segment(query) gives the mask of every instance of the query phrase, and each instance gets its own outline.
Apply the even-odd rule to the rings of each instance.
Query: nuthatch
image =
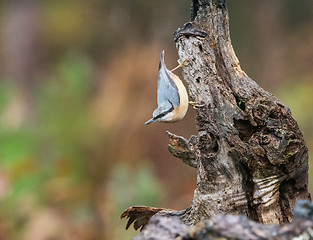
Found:
[[[177,75],[173,74],[172,71],[176,69],[176,68],[171,71],[168,70],[164,62],[164,50],[162,50],[161,57],[159,67],[158,79],[157,84],[157,101],[158,107],[153,113],[153,117],[144,124],[147,125],[153,122],[175,122],[181,120],[185,115],[187,111],[188,107],[188,95],[185,87],[182,82]]]

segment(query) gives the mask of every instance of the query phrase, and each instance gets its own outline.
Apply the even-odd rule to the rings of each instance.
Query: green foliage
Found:
[[[139,163],[136,167],[132,168],[125,164],[117,164],[113,170],[112,175],[110,179],[108,193],[108,202],[114,216],[118,216],[126,209],[131,206],[139,205],[160,207],[160,203],[164,195],[161,184],[154,176],[151,166],[145,163]],[[134,237],[137,233],[131,227],[126,234],[125,229],[126,220],[121,221],[117,218],[112,218],[111,220],[110,237],[117,239],[122,239]]]
[[[113,223],[115,227],[117,236],[120,236],[121,226],[118,215],[126,208],[133,204],[159,205],[162,194],[160,183],[155,179],[149,165],[142,165],[134,170],[123,164],[116,165],[111,176],[100,176],[107,172],[101,170],[110,164],[101,158],[99,163],[91,158],[90,152],[99,152],[106,145],[93,144],[105,133],[96,129],[89,107],[92,87],[92,69],[90,61],[84,56],[77,54],[70,54],[54,67],[55,71],[42,80],[35,92],[32,121],[23,122],[15,128],[7,128],[8,124],[6,119],[0,120],[0,170],[0,184],[1,182],[1,172],[10,179],[0,206],[0,219],[4,218],[11,223],[13,237],[23,239],[23,233],[27,228],[27,224],[33,216],[33,212],[41,207],[48,208],[58,206],[75,222],[92,221],[94,204],[97,189],[92,187],[103,183],[97,182],[109,178],[107,204],[110,212],[114,217]],[[4,111],[16,97],[15,86],[4,81],[0,89],[0,111]]]
[[[112,172],[112,176],[110,184],[110,191],[112,194],[112,201],[115,202],[116,213],[119,214],[127,208],[134,205],[159,206],[163,194],[161,186],[159,181],[153,177],[154,175],[152,172],[151,167],[141,162],[140,165],[133,169],[124,164],[117,164]]]
[[[313,86],[310,80],[306,80],[305,79],[298,81],[294,81],[287,83],[279,89],[279,91],[277,95],[282,101],[285,105],[289,106],[294,118],[296,119],[301,129],[309,133],[311,128],[312,118],[311,110],[313,105],[313,97],[312,99]]]
[[[16,129],[8,129],[6,119],[2,119],[0,123],[0,140],[1,144],[0,151],[0,167],[5,174],[9,179],[8,191],[0,207],[2,216],[6,216],[13,221],[19,214],[17,209],[21,208],[25,197],[32,195],[34,200],[34,204],[38,203],[45,204],[51,194],[47,189],[54,179],[60,177],[64,177],[78,186],[79,183],[83,182],[87,179],[86,164],[86,155],[83,150],[82,146],[90,139],[93,128],[88,112],[88,95],[91,89],[90,85],[91,72],[90,65],[86,57],[75,55],[70,55],[56,67],[57,71],[53,74],[40,85],[35,93],[34,115],[31,122],[24,122]],[[14,88],[14,86],[3,81],[0,92],[1,106],[1,110],[4,111],[6,107],[10,107],[10,103],[17,96],[11,91],[6,91]],[[66,201],[70,200],[70,196]]]

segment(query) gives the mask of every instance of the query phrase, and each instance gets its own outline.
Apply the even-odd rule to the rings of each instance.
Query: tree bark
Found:
[[[199,133],[193,143],[191,151],[195,157],[198,171],[197,186],[191,208],[182,217],[183,222],[193,224],[202,219],[208,219],[221,213],[226,214],[243,214],[254,220],[264,223],[277,223],[290,222],[295,201],[301,198],[310,199],[307,188],[308,176],[308,155],[303,136],[296,122],[292,117],[289,109],[271,94],[265,91],[243,72],[231,44],[229,29],[229,21],[227,7],[225,1],[205,1],[193,1],[193,12],[196,13],[193,23],[187,25],[175,32],[175,39],[180,59],[188,59],[188,64],[183,70],[185,80],[189,88],[189,95],[192,100],[205,105],[198,110],[196,123]],[[196,32],[207,32],[207,37],[200,36]],[[178,147],[170,143],[170,148]]]
[[[194,225],[202,220],[209,219],[221,214],[244,215],[253,220],[267,224],[280,224],[292,221],[292,213],[295,203],[298,199],[311,199],[307,189],[308,179],[308,151],[301,132],[289,109],[274,96],[264,90],[243,71],[235,54],[230,40],[228,10],[225,0],[193,0],[191,11],[191,21],[174,33],[174,38],[178,51],[179,57],[182,61],[187,59],[188,63],[183,69],[183,76],[189,90],[190,99],[198,104],[196,124],[199,133],[188,140],[168,132],[170,141],[169,150],[175,156],[180,158],[190,166],[197,168],[197,186],[191,206],[185,210],[176,212],[164,209],[160,209],[157,215],[176,215],[184,224]],[[131,216],[132,209],[128,209],[127,218]]]
[[[208,240],[206,239],[219,240],[223,239],[226,240],[261,240],[304,239],[313,239],[313,215],[312,217],[313,204],[305,200],[301,200],[297,204],[295,212],[295,218],[291,223],[279,225],[266,225],[258,223],[249,219],[245,216],[225,215],[219,215],[210,220],[206,220],[197,224],[194,226],[189,226],[181,223],[178,218],[172,217],[162,217],[157,215],[152,217],[149,223],[135,240],[143,240],[147,239],[152,240],[168,240],[172,239],[193,240]]]

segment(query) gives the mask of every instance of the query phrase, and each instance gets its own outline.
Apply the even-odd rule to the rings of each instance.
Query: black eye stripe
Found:
[[[161,118],[167,114],[173,111],[174,109],[173,104],[169,101],[167,101],[171,104],[171,108],[168,110],[164,112],[163,112],[154,118],[154,119],[158,119]]]

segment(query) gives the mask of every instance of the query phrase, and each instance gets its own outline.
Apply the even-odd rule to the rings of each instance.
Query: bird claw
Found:
[[[193,106],[194,109],[198,109],[204,107],[205,105],[206,104],[201,104],[197,102],[189,101],[189,104]]]
[[[186,59],[181,63],[179,63],[179,65],[173,69],[169,71],[172,72],[173,72],[178,69],[182,67],[187,65],[188,59]]]

